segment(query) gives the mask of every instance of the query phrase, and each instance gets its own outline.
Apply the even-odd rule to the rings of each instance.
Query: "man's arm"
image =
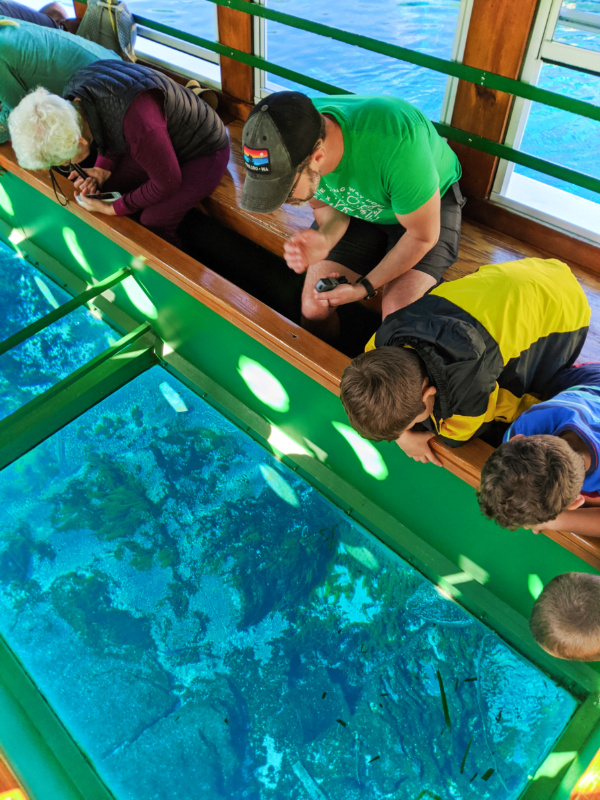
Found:
[[[311,228],[299,231],[291,237],[284,245],[284,255],[287,265],[297,273],[304,273],[309,266],[325,259],[332,248],[340,241],[347,229],[350,221],[349,216],[317,200],[311,200],[310,205],[313,210],[318,229]]]
[[[441,223],[440,216],[440,194],[438,188],[432,197],[419,208],[409,214],[395,216],[407,231],[372,271],[365,276],[376,290],[410,270],[433,248],[439,239]],[[330,305],[334,306],[364,299],[368,291],[361,285],[342,285],[331,291],[327,298]]]

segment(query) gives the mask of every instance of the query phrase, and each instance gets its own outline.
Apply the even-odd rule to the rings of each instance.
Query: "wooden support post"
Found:
[[[250,15],[218,5],[217,10],[219,37],[220,43],[247,53],[252,53],[253,35],[253,19]],[[253,68],[222,56],[221,61],[221,69],[222,89],[224,93],[251,107],[254,103]]]
[[[465,64],[515,79],[519,78],[522,64],[538,0],[474,0],[472,13],[463,60]],[[453,126],[498,142],[503,142],[512,104],[511,95],[466,82],[459,81],[452,121]],[[497,167],[498,159],[485,153],[474,150],[466,146],[450,142],[463,167],[462,189],[468,195],[479,198],[485,198],[489,196]]]

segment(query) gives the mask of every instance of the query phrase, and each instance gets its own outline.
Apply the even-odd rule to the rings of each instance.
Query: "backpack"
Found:
[[[126,61],[135,62],[134,46],[136,38],[136,26],[130,11],[122,0],[88,0],[86,11],[77,32],[78,35],[115,52]]]

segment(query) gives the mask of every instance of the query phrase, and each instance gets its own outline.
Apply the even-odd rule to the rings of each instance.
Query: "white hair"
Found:
[[[79,113],[72,103],[40,87],[24,97],[9,115],[8,126],[13,148],[20,165],[27,169],[43,169],[60,165],[72,159],[77,153],[82,132],[82,121]]]

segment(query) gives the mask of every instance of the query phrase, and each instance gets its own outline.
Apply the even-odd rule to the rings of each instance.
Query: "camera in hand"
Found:
[[[345,276],[341,276],[337,278],[328,277],[321,279],[316,283],[315,287],[316,291],[321,293],[330,291],[337,287],[338,285],[343,284],[348,284],[349,282]]]

